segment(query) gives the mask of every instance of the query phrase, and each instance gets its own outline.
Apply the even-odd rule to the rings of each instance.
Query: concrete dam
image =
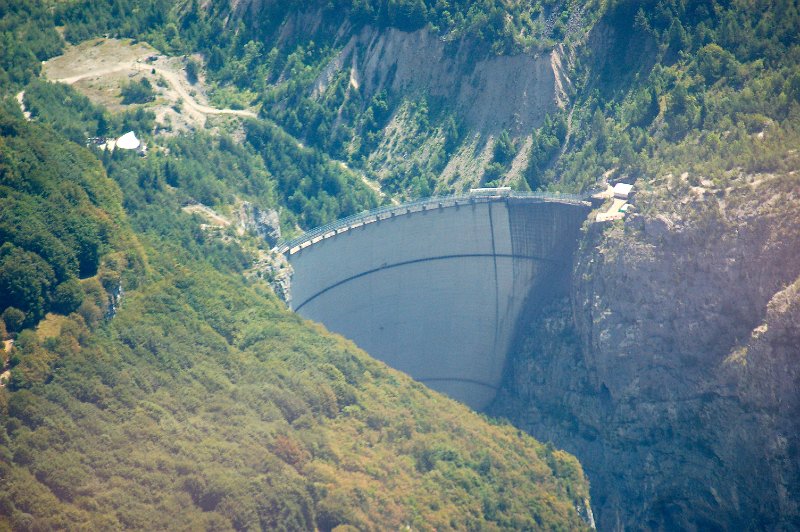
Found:
[[[474,193],[468,196],[432,198],[398,206],[385,207],[320,227],[277,247],[293,267],[290,307],[302,316],[322,323],[330,330],[351,339],[368,353],[431,387],[480,411],[493,400],[503,375],[505,362],[522,308],[528,299],[535,305],[536,291],[546,286],[553,273],[570,268],[580,229],[591,207],[578,196],[501,192]]]

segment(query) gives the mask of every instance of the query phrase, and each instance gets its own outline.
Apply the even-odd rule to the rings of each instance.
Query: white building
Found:
[[[129,131],[131,132],[126,133],[117,139],[115,144],[117,148],[122,149],[130,150],[134,150],[139,148],[141,144],[140,140],[138,139],[133,131]]]
[[[632,190],[633,186],[632,184],[622,183],[620,182],[615,185],[613,189],[614,197],[617,198],[626,200],[629,199],[630,194]]]

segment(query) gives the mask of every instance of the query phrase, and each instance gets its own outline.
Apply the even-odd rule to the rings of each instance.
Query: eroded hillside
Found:
[[[362,155],[366,154],[365,169],[399,193],[403,192],[394,182],[399,174],[415,174],[428,167],[433,156],[439,163],[430,170],[440,173],[434,180],[436,189],[461,191],[480,184],[487,165],[493,162],[496,139],[504,131],[520,144],[530,143],[531,132],[542,126],[546,116],[563,112],[569,103],[567,93],[573,88],[563,66],[564,52],[563,46],[548,52],[507,56],[484,56],[475,44],[470,42],[446,43],[428,29],[406,32],[366,27],[351,38],[341,51],[328,63],[314,83],[310,98],[320,106],[333,99],[345,80],[349,84],[345,90],[342,107],[357,97],[369,101],[379,95],[400,101],[373,147],[367,138],[346,147],[346,151],[360,150]],[[502,183],[525,181],[517,171],[513,177],[507,176]],[[520,151],[518,167],[525,164],[528,155]],[[342,126],[342,118],[338,116],[332,127]],[[457,131],[448,131],[449,119]],[[365,127],[374,127],[366,116]],[[425,107],[416,106],[417,101],[425,101]],[[509,163],[513,164],[516,154],[511,154]],[[436,106],[446,108],[437,113]]]
[[[574,87],[569,74],[574,58],[573,44],[583,40],[597,11],[558,2],[514,6],[509,11],[494,5],[463,7],[464,11],[412,5],[372,6],[345,2],[336,6],[311,3],[300,10],[270,2],[241,2],[216,5],[211,11],[219,14],[227,27],[243,26],[237,39],[226,39],[207,49],[208,80],[233,83],[254,92],[253,101],[262,103],[262,111],[304,142],[342,160],[382,184],[394,196],[409,198],[463,190],[486,183],[509,184],[529,189],[527,171],[531,154],[540,155],[537,136],[560,145],[566,139]],[[214,24],[207,13],[182,14],[198,23],[200,28]]]

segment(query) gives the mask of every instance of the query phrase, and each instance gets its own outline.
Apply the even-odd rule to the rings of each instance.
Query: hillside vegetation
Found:
[[[346,524],[362,529],[409,526],[463,529],[488,527],[574,529],[584,526],[574,506],[584,505],[589,493],[576,459],[525,437],[509,426],[493,426],[462,406],[441,397],[367,357],[354,346],[290,315],[263,286],[248,287],[239,279],[198,264],[151,283],[129,295],[116,318],[93,333],[73,316],[56,337],[44,338],[34,333],[22,334],[15,349],[21,359],[53,357],[58,365],[47,380],[16,391],[0,391],[3,409],[2,504],[5,523],[13,528],[98,528],[329,529]]]
[[[488,183],[509,183],[518,188],[590,189],[602,176],[636,178],[663,174],[677,166],[705,164],[701,171],[714,177],[743,164],[751,171],[769,171],[796,137],[800,79],[798,72],[800,16],[796,2],[635,2],[623,0],[579,6],[563,2],[411,2],[213,2],[204,10],[194,2],[177,7],[164,0],[134,11],[125,1],[101,6],[91,2],[71,3],[56,15],[72,42],[103,32],[145,38],[168,52],[202,52],[206,76],[222,104],[233,86],[245,90],[265,114],[303,142],[376,178],[396,195],[412,197]],[[502,57],[529,57],[554,61],[552,72],[544,71],[531,80],[540,96],[541,115],[505,117],[497,101],[516,97],[493,84],[498,76],[511,80],[521,73]],[[395,78],[410,62],[427,85]],[[413,64],[410,53],[429,58],[450,77],[428,72],[432,64]],[[777,141],[754,149],[750,137],[762,132]],[[463,103],[454,96],[465,91],[474,97]],[[483,99],[475,96],[482,90],[496,91]],[[469,117],[483,111],[481,122]],[[488,109],[475,110],[476,102]]]
[[[118,191],[93,155],[52,134],[48,128],[25,123],[16,109],[15,114],[0,110],[0,199],[3,204],[0,221],[0,311],[8,331],[15,332],[34,325],[50,311],[68,314],[77,310],[92,322],[105,304],[106,296],[119,290],[123,272],[135,274],[143,268],[143,258],[134,238],[125,224]],[[99,298],[100,309],[90,298]]]
[[[589,493],[577,460],[504,426],[496,426],[375,361],[348,342],[302,320],[284,308],[264,284],[248,285],[229,261],[212,259],[228,254],[211,240],[180,245],[193,239],[194,225],[174,219],[189,216],[163,211],[168,194],[127,179],[122,168],[141,160],[133,154],[118,157],[107,166],[136,203],[137,191],[151,197],[136,205],[135,226],[140,227],[152,270],[139,274],[139,287],[128,291],[121,309],[111,321],[85,319],[81,311],[57,320],[52,314],[37,331],[25,329],[16,336],[12,385],[0,391],[0,414],[3,420],[0,495],[4,524],[13,528],[98,528],[331,529],[345,523],[365,530],[387,527],[515,528],[540,526],[557,530],[584,526],[576,508],[586,506]],[[121,231],[131,235],[119,204],[123,196],[95,161],[90,167],[100,177]],[[6,116],[6,142],[19,142],[46,129]],[[47,134],[70,156],[92,157],[50,130]],[[64,189],[69,177],[52,173],[47,185]],[[43,164],[58,153],[42,153]]]
[[[4,98],[0,111],[0,266],[2,334],[10,350],[1,352],[11,379],[0,387],[0,529],[120,529],[306,530],[411,528],[575,530],[589,526],[588,484],[575,457],[537,442],[508,425],[494,423],[377,362],[348,342],[290,313],[265,284],[242,275],[268,250],[254,234],[200,226],[200,219],[181,208],[196,201],[224,212],[245,199],[265,208],[280,209],[283,228],[308,227],[377,204],[373,193],[351,172],[317,150],[304,147],[272,123],[256,119],[229,133],[153,137],[155,117],[144,106],[113,115],[66,87],[35,79],[38,62],[27,62],[15,61],[0,78],[10,92],[25,89],[26,120],[13,97]],[[51,25],[75,4],[58,5],[55,14],[42,3],[13,4],[0,10],[5,48],[22,57],[43,59],[60,49]],[[149,143],[148,157],[118,150],[111,153],[82,146],[90,136],[115,136],[132,129]],[[36,56],[38,40],[54,36],[57,44]],[[118,24],[133,23],[119,15]]]
[[[253,235],[205,228],[180,208],[198,202],[228,215],[244,200],[278,212],[284,236],[390,201],[493,185],[576,192],[623,180],[637,184],[628,219],[587,230],[571,285],[529,323],[506,384],[510,401],[494,410],[580,454],[594,478],[599,527],[704,528],[796,527],[797,429],[796,328],[796,231],[791,224],[797,197],[800,132],[800,14],[797,0],[543,2],[433,0],[298,2],[260,1],[76,0],[65,2],[10,2],[0,8],[0,88],[10,96],[22,90],[34,123],[26,125],[11,98],[4,100],[1,189],[24,218],[3,210],[0,220],[9,242],[0,253],[8,294],[3,321],[18,340],[10,359],[12,382],[6,390],[10,486],[27,486],[59,501],[29,510],[30,491],[15,487],[4,513],[18,520],[68,518],[70,523],[127,523],[126,493],[141,493],[141,512],[170,507],[154,519],[206,509],[209,526],[277,526],[267,516],[284,515],[289,526],[353,526],[572,527],[585,493],[578,467],[559,453],[478,420],[284,312],[264,287],[241,281],[268,252]],[[206,88],[211,105],[259,109],[259,118],[169,138],[146,101],[112,114],[67,88],[39,80],[40,62],[64,48],[57,26],[70,44],[105,35],[145,40],[167,55],[187,54],[186,74]],[[16,396],[37,405],[60,401],[99,413],[85,418],[127,420],[132,411],[154,426],[150,453],[167,455],[157,466],[140,458],[134,471],[118,472],[101,456],[74,450],[73,479],[64,480],[19,449],[48,449],[18,442],[29,433],[56,438],[53,425],[16,416]],[[152,146],[147,158],[87,151],[74,145],[94,135],[117,136],[133,128]],[[78,382],[87,365],[70,366],[66,361],[89,354],[118,368],[88,392],[74,387],[55,398],[62,372]],[[233,452],[211,428],[235,402],[238,422],[229,438],[252,442]],[[86,445],[84,418],[67,410],[76,427],[61,446]],[[109,451],[139,457],[108,421]],[[176,460],[196,452],[214,465],[211,477]],[[478,447],[511,453],[488,469]],[[243,367],[264,378],[270,397],[259,396]],[[40,194],[15,177],[31,170],[44,184]],[[151,482],[174,497],[158,501],[139,490]],[[278,495],[268,479],[278,470],[292,490]],[[388,492],[375,487],[390,467],[398,481]],[[111,401],[118,386],[146,403]],[[122,191],[94,197],[109,182],[93,156]],[[121,286],[131,297],[111,322]],[[381,200],[362,177],[378,183],[388,196]],[[536,477],[539,466],[539,455],[555,476]],[[27,235],[62,246],[37,248]],[[534,510],[531,516],[514,506],[518,497]],[[465,435],[462,442],[446,438],[447,431]],[[122,486],[108,497],[100,486]],[[58,486],[82,486],[69,495]],[[542,480],[549,495],[530,484]]]

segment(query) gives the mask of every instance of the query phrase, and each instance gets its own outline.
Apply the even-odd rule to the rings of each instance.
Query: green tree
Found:
[[[199,67],[196,61],[192,59],[189,59],[185,67],[187,79],[190,84],[196,84],[198,80],[199,72]]]
[[[688,88],[682,83],[677,83],[669,96],[665,119],[667,126],[668,137],[672,140],[680,140],[687,134],[690,129],[694,127],[699,117],[700,111],[700,107],[695,97],[689,93]]]
[[[462,133],[461,129],[453,116],[452,115],[447,119],[443,128],[445,140],[444,147],[446,155],[452,154],[458,146],[461,140]]]
[[[495,143],[493,153],[493,161],[502,164],[500,165],[505,165],[513,159],[516,154],[516,147],[508,132],[504,130],[498,137]]]
[[[800,102],[800,71],[795,71],[787,80],[784,87],[784,90],[788,96],[796,101]]]
[[[52,304],[53,310],[62,314],[68,314],[78,309],[82,303],[84,298],[84,293],[77,279],[72,278],[63,282],[57,286],[54,292]]]
[[[132,81],[124,85],[121,90],[122,102],[124,104],[138,104],[145,103],[155,100],[155,94],[152,85],[148,79],[144,77],[137,81]]]
[[[649,126],[658,115],[660,110],[658,95],[654,87],[639,89],[633,96],[627,107],[626,113],[628,122],[631,126],[644,128]]]
[[[15,307],[29,314],[29,318],[33,321],[40,319],[45,313],[49,299],[49,293],[54,273],[52,268],[38,254],[21,249],[10,243],[4,243],[0,249],[0,308]]]
[[[707,83],[713,83],[723,77],[728,77],[736,74],[737,61],[733,55],[715,43],[712,43],[705,46],[698,51],[696,59],[697,69],[700,74],[704,77]]]
[[[25,321],[25,313],[14,307],[7,307],[0,316],[5,324],[5,327],[8,333],[14,333],[20,331]]]

